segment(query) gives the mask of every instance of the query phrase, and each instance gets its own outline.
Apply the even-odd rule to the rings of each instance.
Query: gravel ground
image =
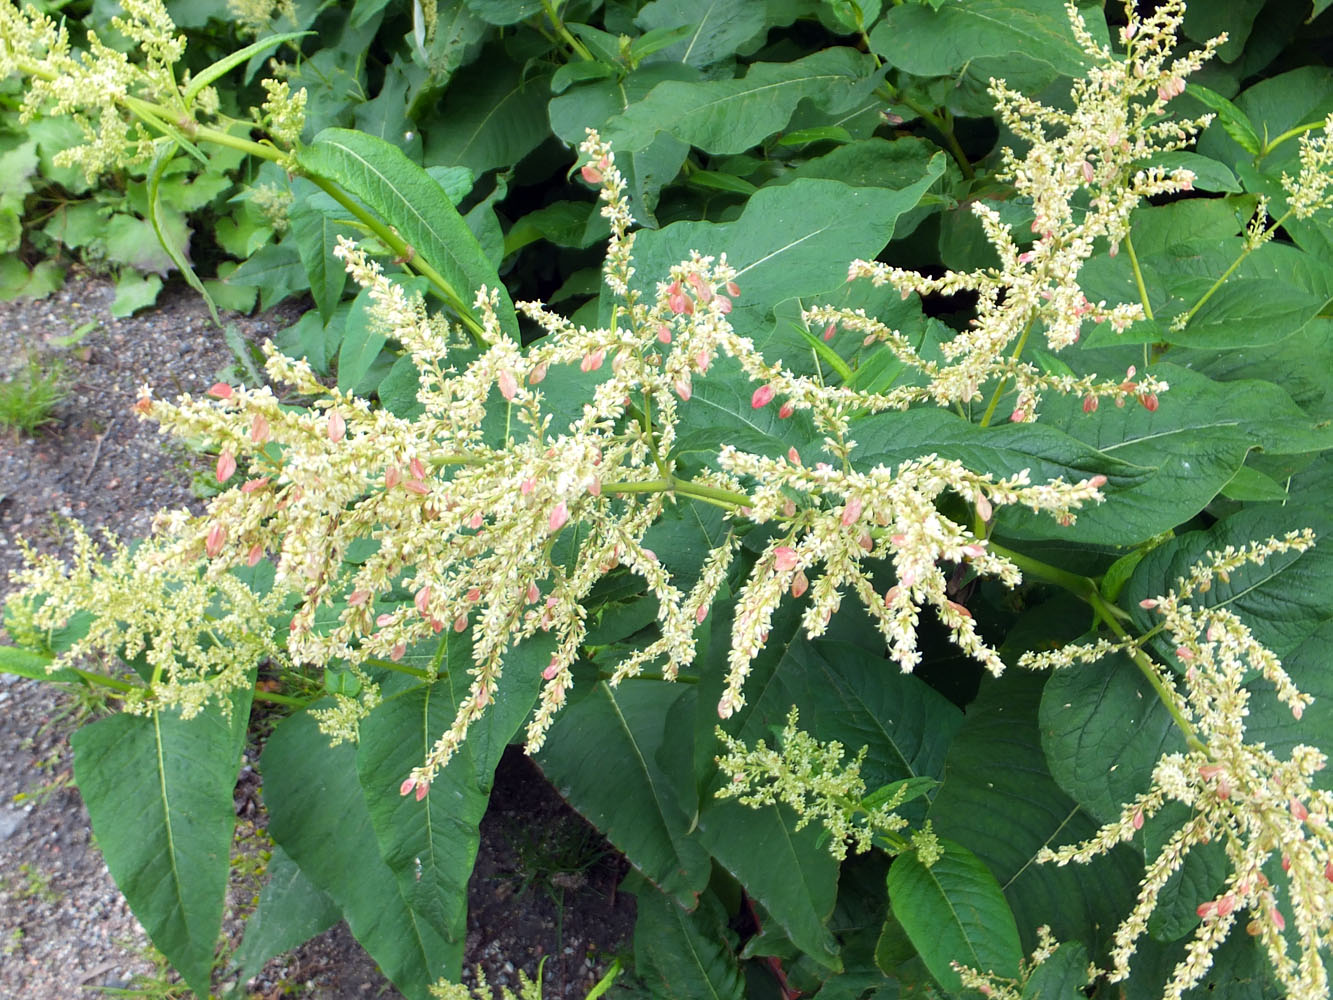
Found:
[[[7,574],[22,562],[14,539],[21,534],[37,550],[68,555],[70,518],[132,538],[145,533],[156,510],[198,504],[189,487],[192,470],[211,466],[164,441],[129,411],[141,385],[152,382],[158,395],[201,391],[220,378],[234,378],[235,359],[195,295],[184,289],[167,289],[157,307],[131,319],[114,320],[107,311],[114,292],[105,279],[84,276],[42,302],[0,303],[0,381],[21,371],[30,359],[63,366],[64,401],[55,409],[55,422],[30,439],[0,431],[0,594],[7,592]],[[153,996],[186,996],[165,990],[170,973],[154,960],[146,937],[107,873],[71,777],[68,737],[94,710],[89,704],[47,685],[0,674],[0,1000],[69,1000],[93,989],[162,986]],[[534,976],[544,955],[547,997],[581,997],[614,955],[625,950],[633,925],[633,899],[615,892],[625,863],[561,801],[527,758],[513,753],[501,764],[470,889],[466,965],[484,967],[492,984],[515,984],[519,968]],[[342,924],[273,963],[245,989],[247,997],[340,1000],[398,996]],[[265,821],[250,758],[237,787],[238,832],[233,883],[223,935],[234,948],[257,890]],[[258,342],[294,320],[300,309],[290,308],[259,316],[231,318],[247,341]],[[81,331],[76,343],[57,342]]]

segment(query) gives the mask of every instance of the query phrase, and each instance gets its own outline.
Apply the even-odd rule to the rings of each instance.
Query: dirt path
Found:
[[[14,374],[33,356],[44,365],[61,364],[67,397],[55,411],[56,422],[32,439],[0,434],[0,596],[8,592],[8,572],[20,565],[19,534],[40,551],[68,554],[70,518],[132,538],[145,533],[157,509],[199,504],[189,489],[192,472],[207,465],[167,443],[129,411],[141,385],[151,382],[159,395],[202,391],[220,378],[236,378],[236,360],[193,292],[168,289],[157,308],[117,321],[107,312],[114,293],[108,280],[83,277],[42,302],[0,303],[0,379]],[[92,717],[90,705],[45,685],[0,674],[0,1000],[67,1000],[92,990],[162,982],[161,996],[187,996],[167,988],[168,972],[154,961],[146,938],[111,879],[90,836],[87,814],[71,781],[68,734]],[[615,893],[624,863],[562,803],[527,760],[517,753],[502,763],[469,893],[468,965],[483,965],[492,983],[515,983],[517,967],[534,974],[543,954],[548,997],[579,996],[628,939],[633,923],[632,901]],[[249,985],[247,996],[336,1000],[399,996],[341,924],[290,955],[274,961]],[[224,931],[229,948],[236,945],[257,889],[252,875],[262,860],[263,805],[252,795],[257,780],[248,764],[239,778],[237,800],[240,853]],[[232,317],[246,340],[259,343],[296,318],[292,308],[256,317]]]

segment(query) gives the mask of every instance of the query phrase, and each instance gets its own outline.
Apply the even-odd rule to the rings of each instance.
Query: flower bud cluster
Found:
[[[1247,912],[1247,932],[1261,940],[1287,996],[1304,1000],[1327,997],[1329,988],[1326,960],[1333,938],[1333,796],[1314,780],[1327,761],[1313,746],[1296,745],[1285,760],[1262,744],[1245,741],[1252,679],[1258,673],[1272,685],[1278,698],[1298,720],[1313,698],[1297,690],[1275,655],[1261,645],[1234,613],[1221,605],[1203,606],[1189,601],[1247,566],[1261,566],[1275,554],[1305,552],[1314,542],[1309,531],[1207,554],[1168,594],[1141,603],[1159,615],[1183,670],[1181,679],[1143,657],[1172,713],[1187,726],[1188,752],[1165,754],[1154,767],[1151,787],[1123,806],[1120,816],[1082,844],[1043,850],[1037,860],[1061,864],[1087,861],[1132,838],[1171,802],[1183,804],[1191,814],[1148,864],[1135,907],[1115,932],[1109,976],[1113,982],[1128,977],[1130,960],[1168,881],[1194,847],[1214,841],[1223,845],[1230,870],[1217,894],[1197,902],[1200,924],[1166,987],[1167,1000],[1177,999],[1202,979],[1212,965],[1213,953]],[[1067,651],[1066,662],[1075,662],[1108,648]],[[1280,882],[1270,881],[1278,857],[1283,875]],[[1299,956],[1290,955],[1293,940]]]
[[[751,749],[718,727],[715,734],[727,752],[714,760],[729,781],[716,792],[717,798],[735,798],[747,806],[758,807],[782,803],[792,808],[798,818],[796,830],[816,821],[830,834],[829,851],[839,861],[845,860],[849,846],[857,854],[871,849],[876,834],[895,834],[909,825],[895,810],[906,798],[907,786],[902,784],[889,799],[868,809],[863,803],[867,790],[859,772],[867,752],[864,746],[850,763],[844,763],[844,747],[837,741],[822,743],[798,727],[799,712],[792,706],[776,747],[771,748],[760,738]]]
[[[1283,173],[1281,182],[1288,195],[1289,207],[1298,218],[1308,218],[1321,209],[1333,207],[1333,148],[1330,144],[1330,137],[1333,133],[1333,113],[1324,120],[1322,130],[1317,133],[1307,133],[1301,136],[1299,158],[1301,170],[1295,179]]]

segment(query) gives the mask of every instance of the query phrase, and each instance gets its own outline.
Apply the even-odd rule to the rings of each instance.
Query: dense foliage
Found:
[[[546,0],[235,4],[125,0],[122,16],[92,4],[86,53],[52,20],[0,7],[10,158],[0,194],[1,281],[36,292],[54,281],[56,244],[116,263],[129,309],[170,269],[225,302],[248,287],[266,304],[308,289],[316,306],[265,352],[266,375],[169,404],[146,391],[135,408],[216,457],[218,493],[203,516],[164,512],[152,537],[130,546],[83,541],[74,567],[36,559],[8,603],[0,669],[102,688],[125,709],[75,735],[75,772],[111,871],[155,942],[199,994],[229,971],[215,954],[232,830],[231,789],[253,702],[284,706],[261,763],[275,853],[270,882],[236,961],[244,973],[341,917],[408,997],[460,976],[468,877],[499,753],[521,740],[555,786],[630,859],[638,920],[632,989],[664,997],[1135,996],[1327,996],[1333,857],[1327,753],[1333,748],[1328,486],[1333,442],[1331,72],[1324,1],[1069,9],[1050,0],[550,2]]]

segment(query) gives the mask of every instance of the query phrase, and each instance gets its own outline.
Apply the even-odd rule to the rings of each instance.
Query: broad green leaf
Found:
[[[280,244],[268,243],[263,246],[226,279],[229,284],[255,287],[259,289],[261,308],[266,309],[297,292],[306,290],[308,283],[306,273],[296,249],[287,243]]]
[[[451,306],[462,315],[471,315],[471,299],[482,285],[500,292],[498,315],[503,326],[515,335],[517,321],[508,294],[469,228],[438,183],[394,146],[373,136],[341,129],[327,129],[297,154],[302,169],[337,182],[364,202],[386,223],[392,226],[412,250],[414,258],[432,267],[448,283]]]
[[[742,1000],[746,995],[744,978],[735,954],[729,945],[726,912],[711,892],[700,900],[701,905],[693,913],[687,912],[667,895],[646,887],[636,894],[637,910],[634,943],[635,974],[647,988],[650,996],[664,1000]]]
[[[339,234],[346,235],[354,230],[338,218],[314,206],[307,200],[295,205],[289,215],[289,221],[294,240],[309,281],[309,289],[322,318],[327,322],[341,299],[346,282],[347,274],[342,262],[333,256]]]
[[[243,982],[256,975],[270,958],[293,949],[337,923],[342,917],[341,911],[326,894],[313,885],[281,847],[274,845],[267,868],[267,880],[260,894],[258,907],[247,921],[241,945],[232,957],[238,968],[238,979]]]
[[[1262,144],[1252,124],[1241,109],[1221,95],[1197,83],[1190,83],[1187,87],[1187,92],[1213,111],[1217,116],[1217,124],[1239,145],[1248,153],[1254,155],[1259,152]]]
[[[699,839],[720,865],[730,872],[752,897],[762,905],[795,945],[823,966],[839,972],[842,967],[837,942],[827,925],[836,900],[838,868],[816,824],[796,831],[797,817],[787,807],[771,806],[752,808],[731,799],[716,799],[710,794],[700,807]],[[756,725],[743,729],[740,736],[748,742],[770,735],[755,716]]]
[[[164,278],[175,267],[171,257],[161,244],[150,222],[118,211],[106,222],[103,237],[108,260],[140,272],[152,272]],[[189,232],[180,213],[165,213],[162,222],[163,229],[174,244],[188,252]]]
[[[1040,711],[1041,740],[1048,766],[1057,783],[1101,824],[1119,819],[1122,805],[1149,787],[1153,768],[1164,753],[1185,751],[1184,740],[1145,677],[1128,657],[1120,653],[1091,664],[1055,671],[1044,686]]]
[[[644,29],[659,30],[683,26],[689,29],[684,38],[660,50],[656,58],[673,60],[702,68],[734,55],[743,45],[765,30],[768,19],[767,5],[762,3],[737,3],[732,0],[655,0],[642,6],[634,22]]]
[[[426,162],[466,166],[478,177],[492,169],[513,167],[549,135],[546,115],[550,77],[542,73],[523,74],[523,66],[508,59],[500,52],[487,47],[473,64],[457,72],[438,112],[440,125],[426,130]]]
[[[589,696],[564,709],[558,716],[536,761],[560,794],[606,836],[648,880],[686,909],[693,909],[710,876],[708,854],[691,834],[695,803],[682,804],[658,762],[660,754],[690,753],[690,732],[670,733],[663,728],[670,707],[684,689],[661,681],[630,680],[613,689],[601,682]],[[594,741],[586,737],[591,731],[599,735]]]
[[[115,284],[115,296],[109,310],[114,317],[121,318],[130,316],[140,309],[153,305],[162,287],[162,278],[156,274],[142,275],[126,268],[117,276]]]
[[[872,48],[898,68],[920,76],[949,76],[981,57],[1000,57],[1042,59],[1064,75],[1081,75],[1086,59],[1074,40],[1064,4],[1052,0],[961,0],[934,11],[916,3],[893,7],[871,34]]]
[[[954,962],[1009,978],[1016,978],[1022,954],[1015,919],[994,876],[978,857],[962,845],[941,838],[942,856],[928,869],[914,851],[896,856],[888,872],[887,885],[891,908],[936,981],[947,990],[959,990],[962,981],[950,965]]]
[[[1188,169],[1194,174],[1193,187],[1198,190],[1214,192],[1233,193],[1240,193],[1242,188],[1234,173],[1223,164],[1217,161],[1189,151],[1180,150],[1155,155],[1148,161],[1150,165],[1169,171],[1180,169]]]
[[[690,83],[667,82],[658,85],[642,100],[632,104],[608,124],[605,138],[617,149],[645,150],[660,131],[669,132],[681,141],[712,153],[740,153],[785,127],[798,103],[808,99],[835,110],[846,105],[869,78],[870,68],[867,57],[849,48],[830,48],[789,63],[754,63],[744,78]]]
[[[300,867],[306,878],[335,901],[356,937],[396,987],[411,1000],[428,1000],[427,987],[443,975],[455,981],[461,973],[462,941],[447,941],[415,914],[400,893],[395,875],[380,857],[371,819],[356,772],[356,749],[346,744],[333,748],[308,710],[284,720],[271,736],[261,761],[270,835]]]
[[[676,262],[688,259],[691,251],[706,246],[709,253],[726,252],[741,290],[730,318],[737,331],[751,336],[767,329],[774,303],[793,296],[813,296],[845,284],[847,262],[854,257],[874,258],[891,238],[897,218],[915,205],[944,168],[942,155],[931,162],[930,172],[902,190],[852,187],[833,180],[807,179],[776,187],[764,187],[749,199],[739,219],[730,223],[682,222],[639,235],[635,247],[638,284],[650,292]]]
[[[353,393],[365,378],[387,342],[387,334],[370,314],[372,301],[369,289],[364,289],[357,295],[348,314],[338,355],[338,389],[345,393]]]
[[[1043,846],[1079,841],[1092,835],[1100,825],[1055,783],[1042,750],[1038,713],[1045,677],[1013,668],[997,681],[985,681],[977,700],[969,705],[963,725],[950,746],[943,770],[944,778],[928,813],[938,835],[970,846],[999,880],[1023,935],[1025,951],[1036,946],[1035,928],[1048,924],[1058,940],[1079,940],[1096,949],[1132,905],[1142,868],[1133,851],[1121,849],[1087,866],[1037,864],[1034,857]]]
[[[476,15],[491,24],[501,26],[513,24],[539,14],[542,9],[541,0],[465,0],[467,7]]]
[[[74,682],[80,679],[73,670],[64,668],[49,674],[47,669],[53,658],[52,654],[36,653],[10,645],[0,645],[0,672],[7,673],[35,680],[63,682]]]
[[[1324,507],[1291,505],[1283,507],[1266,506],[1244,510],[1214,525],[1210,530],[1186,533],[1159,546],[1142,559],[1122,596],[1121,605],[1129,610],[1137,626],[1144,632],[1158,624],[1158,615],[1139,606],[1140,600],[1161,596],[1210,552],[1243,545],[1308,527],[1315,530],[1320,541],[1306,553],[1282,553],[1269,556],[1261,566],[1244,566],[1229,574],[1230,580],[1215,579],[1207,591],[1192,598],[1192,603],[1208,607],[1225,607],[1241,617],[1261,643],[1281,657],[1302,643],[1333,614],[1333,546],[1325,543],[1333,523]]]
[[[466,742],[432,783],[424,800],[400,794],[400,783],[428,754],[438,738],[449,729],[471,682],[471,642],[446,630],[439,649],[441,677],[432,685],[414,684],[387,696],[361,724],[356,766],[381,857],[394,874],[401,895],[418,919],[425,920],[443,938],[459,942],[466,933],[467,888],[479,842],[479,825],[488,805],[495,768],[503,751],[532,708],[540,683],[540,670],[549,659],[554,643],[547,637],[522,644],[506,656],[499,691],[492,707],[472,725]]]
[[[228,881],[229,852],[235,820],[233,794],[252,693],[248,684],[232,695],[229,716],[213,705],[186,721],[175,711],[156,711],[144,716],[121,714],[87,725],[72,736],[74,774],[109,871],[156,946],[197,994],[207,996]]]

